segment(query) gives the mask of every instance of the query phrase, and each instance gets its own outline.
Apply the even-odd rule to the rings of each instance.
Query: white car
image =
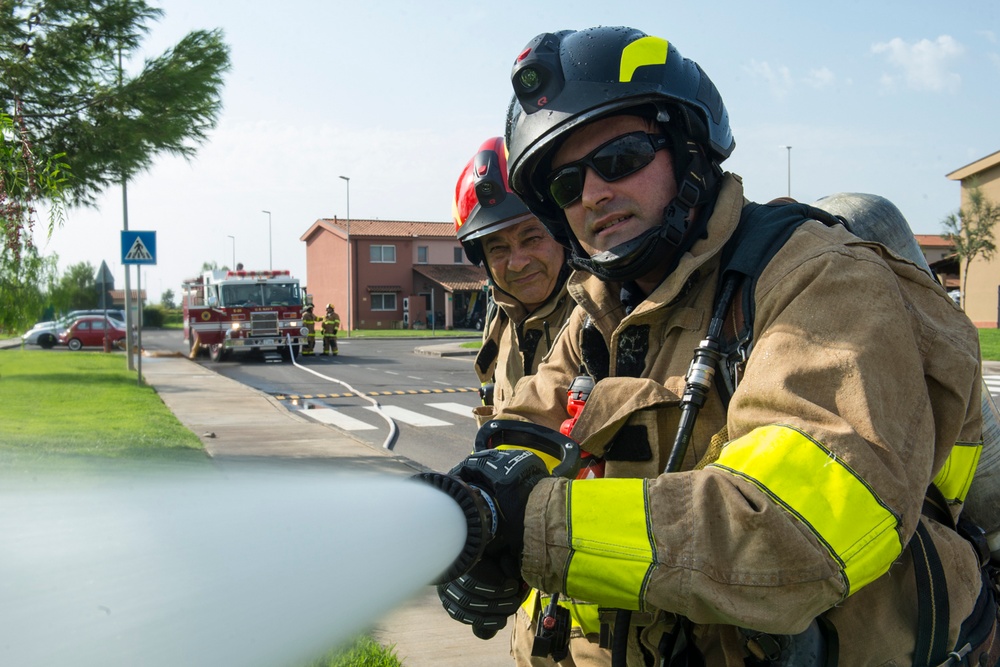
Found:
[[[86,315],[102,315],[106,312],[102,310],[77,310],[70,313],[66,316],[54,321],[49,321],[36,323],[32,328],[22,336],[22,345],[38,345],[45,349],[50,349],[59,343],[58,335],[74,322],[78,317]],[[124,311],[108,309],[107,315],[117,327],[124,329]]]

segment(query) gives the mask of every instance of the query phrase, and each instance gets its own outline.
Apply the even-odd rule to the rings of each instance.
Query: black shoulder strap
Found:
[[[727,274],[736,273],[743,276],[743,311],[745,315],[745,327],[752,331],[754,313],[754,293],[757,281],[764,269],[800,225],[808,220],[818,220],[830,226],[844,223],[843,219],[817,208],[802,203],[780,203],[764,204],[750,203],[744,207],[736,230],[723,249],[721,263],[720,286]]]
[[[737,322],[736,339],[729,350],[725,351],[726,367],[721,369],[726,381],[718,384],[726,406],[736,385],[732,380],[734,364],[744,360],[751,348],[755,313],[755,290],[759,277],[769,263],[800,225],[808,220],[818,220],[829,226],[844,224],[844,220],[825,211],[805,204],[790,202],[765,204],[750,203],[744,206],[736,229],[722,250],[719,283],[721,289],[729,276],[735,275],[740,278],[741,289],[736,292],[742,295],[742,322]]]

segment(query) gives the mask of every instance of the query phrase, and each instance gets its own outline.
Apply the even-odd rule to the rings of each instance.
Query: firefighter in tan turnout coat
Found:
[[[571,480],[547,477],[535,455],[493,449],[475,454],[451,471],[465,480],[476,469],[476,493],[490,500],[494,520],[480,562],[440,589],[447,608],[482,637],[502,627],[530,586],[595,602],[618,665],[997,665],[999,655],[994,594],[979,563],[975,531],[955,529],[982,443],[980,362],[976,329],[926,273],[877,244],[862,241],[834,222],[796,203],[759,206],[745,200],[741,179],[719,167],[735,148],[723,100],[703,71],[664,40],[624,27],[540,34],[517,57],[506,137],[511,187],[573,256],[568,291],[579,306],[536,374],[525,379],[497,417],[527,420],[556,430],[565,418],[566,388],[582,368],[597,381],[571,434],[583,449],[606,460],[604,479]],[[767,260],[759,272],[739,270],[750,255]],[[752,336],[739,336],[746,321],[753,321]]]

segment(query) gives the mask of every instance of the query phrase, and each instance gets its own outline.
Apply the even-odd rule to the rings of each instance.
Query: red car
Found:
[[[84,316],[76,319],[72,324],[59,334],[59,342],[68,346],[70,350],[76,351],[86,346],[91,347],[104,347],[105,328],[107,325],[107,334],[111,343],[121,349],[125,344],[126,333],[124,329],[118,327],[115,320],[109,318],[106,323],[104,316]]]

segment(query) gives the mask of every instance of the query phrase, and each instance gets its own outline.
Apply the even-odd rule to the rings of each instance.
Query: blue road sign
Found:
[[[121,231],[121,261],[123,265],[156,265],[156,231]]]

